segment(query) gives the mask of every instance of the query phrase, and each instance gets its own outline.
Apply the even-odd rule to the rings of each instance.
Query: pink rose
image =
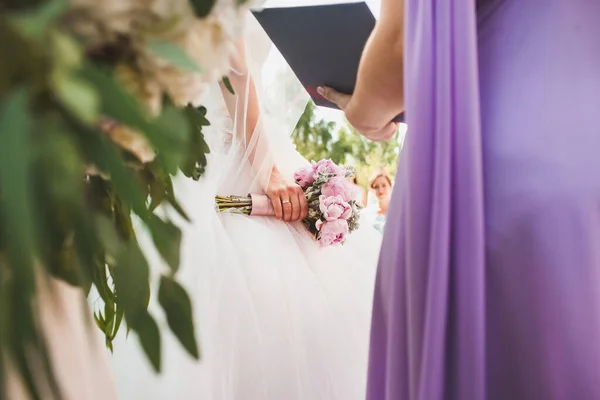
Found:
[[[294,180],[300,187],[305,188],[314,183],[315,179],[313,170],[312,166],[310,167],[306,167],[302,168],[294,173]]]
[[[325,174],[331,174],[339,176],[345,176],[345,169],[336,165],[331,159],[323,159],[316,163],[313,162],[313,169],[315,173]]]
[[[320,203],[320,210],[323,214],[323,218],[327,221],[333,221],[338,219],[342,219],[346,220],[351,216],[352,212],[352,207],[340,196],[326,196],[322,195],[319,197]]]
[[[320,240],[319,238],[320,246],[323,247],[344,243],[345,239],[349,232],[349,229],[347,221],[342,219],[337,219],[339,220],[324,222],[322,225],[320,231]]]
[[[333,196],[341,196],[344,201],[349,202],[353,197],[353,189],[350,184],[345,177],[336,176],[331,178],[322,188],[321,192],[324,196],[328,197]]]

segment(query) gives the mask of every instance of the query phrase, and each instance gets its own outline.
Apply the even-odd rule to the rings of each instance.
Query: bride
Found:
[[[182,224],[183,231],[181,280],[192,297],[202,352],[201,362],[192,361],[173,337],[166,337],[163,346],[163,372],[159,375],[153,375],[137,344],[122,337],[117,339],[112,362],[121,399],[292,400],[362,400],[365,395],[371,301],[380,239],[378,234],[367,225],[350,235],[344,246],[321,249],[299,221],[306,212],[306,202],[292,178],[294,171],[308,163],[296,151],[289,137],[309,98],[256,21],[250,17],[243,40],[239,44],[239,57],[233,62],[230,80],[236,95],[231,95],[224,86],[210,89],[199,102],[207,106],[212,126],[204,131],[211,148],[208,170],[200,181],[179,180],[176,189],[194,223]],[[214,195],[242,195],[265,192],[273,201],[279,218],[253,217],[232,213],[217,214],[214,205]],[[158,254],[147,254],[154,268],[163,268]],[[140,232],[140,242],[150,239]],[[150,309],[159,312],[152,299]]]

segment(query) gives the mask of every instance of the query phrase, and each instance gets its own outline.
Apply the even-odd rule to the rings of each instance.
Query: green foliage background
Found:
[[[318,119],[315,114],[315,104],[310,100],[292,135],[297,150],[307,159],[316,161],[326,158],[330,158],[338,164],[350,165],[356,168],[358,183],[367,189],[368,179],[374,171],[380,168],[385,168],[390,174],[395,175],[397,166],[397,161],[400,150],[399,142],[399,134],[388,142],[373,142],[360,135],[348,124],[338,127],[335,122]]]

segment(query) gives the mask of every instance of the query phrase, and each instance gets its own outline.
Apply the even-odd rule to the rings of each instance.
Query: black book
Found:
[[[256,18],[308,92],[316,105],[338,109],[335,104],[330,103],[317,93],[317,86],[329,86],[343,93],[353,93],[356,83],[358,68],[363,49],[377,22],[366,2],[356,3],[310,6],[274,8],[268,8],[252,12]],[[402,115],[394,120],[403,121]]]

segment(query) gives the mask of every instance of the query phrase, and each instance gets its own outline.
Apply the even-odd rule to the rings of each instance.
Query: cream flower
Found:
[[[160,113],[162,94],[167,93],[175,104],[182,106],[189,104],[197,105],[208,84],[216,82],[228,73],[231,59],[235,54],[235,41],[241,33],[249,7],[256,2],[248,1],[242,6],[238,6],[238,0],[217,0],[207,18],[197,18],[188,0],[71,0],[72,17],[68,21],[76,34],[84,38],[90,47],[101,47],[108,44],[119,45],[125,36],[124,49],[129,56],[120,61],[116,74],[125,87],[146,105],[152,116]],[[170,41],[179,45],[199,66],[201,72],[192,72],[179,69],[149,51],[147,45],[149,40]]]
[[[127,127],[109,120],[106,120],[101,123],[101,128],[109,137],[112,141],[123,149],[131,153],[142,163],[147,163],[153,161],[156,156],[156,154],[147,139],[139,133]]]
[[[242,32],[244,19],[248,10],[247,6],[237,6],[235,1],[229,0],[218,0],[207,17],[200,19],[195,19],[190,28],[177,37],[171,37],[198,65],[201,69],[201,73],[193,73],[182,71],[167,65],[159,67],[156,79],[177,105],[184,105],[190,103],[197,106],[199,99],[207,85],[216,82],[229,72],[230,61],[236,54],[235,41]],[[160,65],[160,61],[155,62]]]

